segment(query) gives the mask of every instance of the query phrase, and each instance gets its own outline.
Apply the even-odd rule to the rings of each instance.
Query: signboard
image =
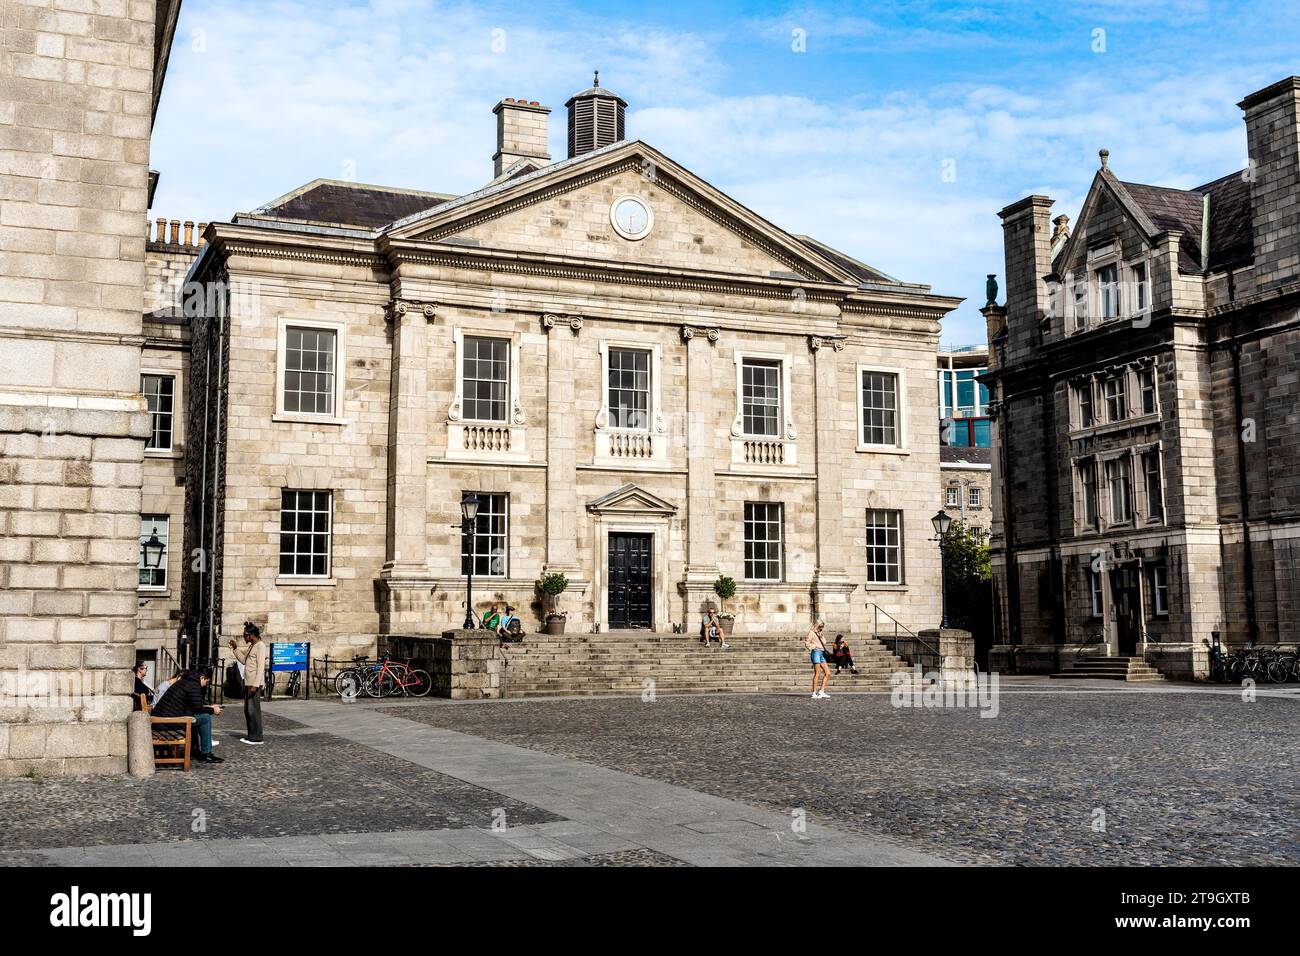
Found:
[[[297,642],[293,643],[271,643],[271,672],[282,672],[307,671],[310,652],[310,642]]]

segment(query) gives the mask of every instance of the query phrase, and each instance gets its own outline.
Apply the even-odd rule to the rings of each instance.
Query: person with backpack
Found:
[[[240,738],[241,742],[248,745],[260,745],[264,743],[260,700],[261,687],[264,681],[268,660],[268,649],[261,637],[260,629],[252,621],[246,621],[244,627],[243,636],[248,646],[241,650],[233,639],[229,641],[229,646],[236,657],[244,666],[244,680],[246,689],[244,703],[247,732],[245,737]]]
[[[830,675],[830,669],[826,659],[827,651],[822,638],[822,633],[825,626],[824,620],[818,619],[813,626],[807,633],[805,639],[805,648],[809,653],[813,670],[811,699],[818,699],[830,697],[825,688]]]

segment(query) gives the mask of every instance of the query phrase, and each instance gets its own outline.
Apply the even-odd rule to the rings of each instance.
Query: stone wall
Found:
[[[0,173],[0,250],[4,263],[0,286],[0,683],[0,773],[122,771],[126,768],[126,717],[135,639],[135,597],[143,444],[148,424],[139,392],[140,346],[149,142],[154,78],[154,2],[85,5],[85,10],[54,10],[45,2],[7,0],[4,9],[4,101],[0,108],[0,149],[6,158]]]

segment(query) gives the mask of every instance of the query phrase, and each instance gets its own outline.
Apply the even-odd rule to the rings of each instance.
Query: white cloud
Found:
[[[471,190],[489,180],[496,133],[490,107],[503,96],[534,98],[551,106],[551,152],[564,157],[564,99],[589,83],[591,68],[631,103],[627,134],[651,143],[778,225],[817,237],[897,277],[970,299],[945,332],[945,339],[981,339],[980,297],[985,273],[1004,271],[998,209],[1032,191],[1058,196],[1057,210],[1074,217],[1104,145],[1120,178],[1188,187],[1241,167],[1246,143],[1236,100],[1289,71],[1282,62],[1232,65],[1202,76],[1199,62],[1178,71],[1111,53],[1097,68],[1064,70],[1040,80],[1030,71],[972,70],[964,83],[899,82],[886,94],[853,94],[854,78],[844,77],[849,95],[745,93],[762,86],[750,75],[740,87],[735,35],[709,35],[559,13],[543,28],[488,8],[413,0],[386,0],[341,8],[302,2],[229,6],[192,0],[185,5],[155,136],[153,165],[163,173],[154,215],[200,220],[229,218],[317,177],[342,177],[350,160],[360,181],[452,192]],[[831,19],[824,27],[852,39],[875,29],[865,18]],[[203,53],[193,48],[193,30],[203,30]]]

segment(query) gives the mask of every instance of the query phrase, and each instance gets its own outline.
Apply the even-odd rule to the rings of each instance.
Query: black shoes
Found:
[[[224,762],[224,758],[218,757],[210,752],[205,753],[200,752],[196,758],[198,762],[209,763],[219,763]]]

